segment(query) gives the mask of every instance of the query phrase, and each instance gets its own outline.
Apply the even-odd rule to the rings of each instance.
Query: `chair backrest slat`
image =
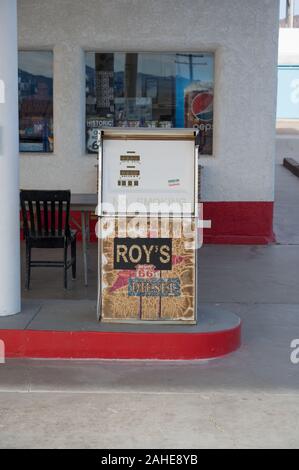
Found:
[[[40,202],[38,199],[36,202],[36,207],[37,225],[38,235],[41,236],[42,234],[42,222],[41,217]]]
[[[29,208],[30,222],[30,230],[34,235],[36,231],[35,228],[35,224],[34,211],[33,204],[31,200],[29,200],[28,203]]]
[[[43,202],[44,218],[44,226],[45,234],[48,235],[49,233],[48,215],[48,202],[44,200]]]
[[[63,212],[63,202],[61,201],[59,201],[58,206],[58,235],[61,235],[62,231]]]
[[[66,205],[65,218],[65,230],[67,234],[69,231],[69,224],[70,208],[70,197],[69,200],[66,201]]]
[[[55,233],[55,202],[53,199],[51,202],[51,235],[54,235]]]
[[[27,235],[41,236],[42,234],[54,236],[56,234],[62,236],[63,230],[66,235],[69,230],[69,217],[71,192],[68,190],[47,191],[39,190],[20,190],[20,197],[25,239]]]

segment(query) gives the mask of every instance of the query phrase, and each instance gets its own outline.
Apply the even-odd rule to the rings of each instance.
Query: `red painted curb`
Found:
[[[241,323],[237,327],[227,330],[213,332],[193,333],[146,333],[74,331],[69,332],[55,331],[15,330],[0,330],[0,337],[5,343],[5,353],[8,358],[79,358],[84,359],[88,358],[109,359],[153,359],[176,360],[209,359],[225,355],[234,351],[241,346]]]

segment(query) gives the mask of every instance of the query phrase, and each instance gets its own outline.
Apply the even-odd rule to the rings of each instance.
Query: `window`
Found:
[[[19,60],[18,73],[19,97],[19,147],[21,152],[53,152],[53,53],[49,51],[20,51],[18,59]]]
[[[86,52],[86,143],[87,151],[92,153],[97,151],[97,129],[112,127],[157,127],[166,128],[195,127],[200,129],[201,153],[212,154],[213,124],[214,55],[209,53],[104,53]]]
[[[294,28],[299,28],[299,0],[280,0],[280,15],[279,19],[280,27],[283,28],[289,27]]]

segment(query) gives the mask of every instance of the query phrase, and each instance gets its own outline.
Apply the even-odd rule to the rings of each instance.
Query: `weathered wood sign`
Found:
[[[195,292],[196,279],[195,262],[196,255],[195,246],[195,224],[193,219],[186,231],[186,224],[180,219],[171,219],[168,223],[168,236],[159,236],[164,231],[163,226],[166,220],[160,219],[157,224],[155,233],[151,229],[150,222],[147,223],[148,230],[144,235],[133,238],[129,237],[110,236],[100,240],[101,284],[101,320],[106,321],[163,321],[194,322],[196,317]],[[132,220],[128,218],[122,220],[122,228]],[[117,234],[118,223],[116,220],[115,233]]]

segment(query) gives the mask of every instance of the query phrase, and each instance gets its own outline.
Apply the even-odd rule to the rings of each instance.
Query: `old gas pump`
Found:
[[[112,322],[152,322],[175,323],[196,323],[197,298],[196,285],[197,259],[198,177],[198,147],[196,143],[196,131],[192,129],[131,129],[106,129],[99,132],[99,175],[98,210],[99,264],[98,316],[101,321]]]

